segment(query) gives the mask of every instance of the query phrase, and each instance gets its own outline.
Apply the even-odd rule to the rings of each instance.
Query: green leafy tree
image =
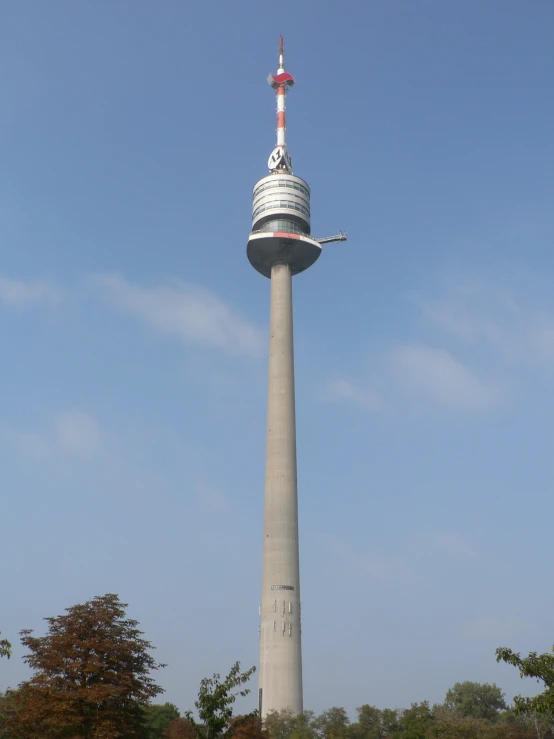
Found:
[[[180,717],[180,713],[174,704],[167,702],[164,704],[152,704],[144,707],[143,710],[145,725],[145,739],[163,739],[165,733],[168,729],[172,720]]]
[[[240,721],[233,721],[233,705],[237,696],[247,696],[250,692],[250,688],[240,688],[247,683],[256,668],[252,667],[244,672],[240,672],[240,663],[236,662],[222,682],[220,674],[214,674],[212,678],[204,678],[201,682],[197,700],[195,704],[202,724],[197,724],[190,711],[185,714],[187,719],[194,725],[198,739],[217,739],[221,737],[229,738],[233,736],[241,725],[249,721],[257,715],[256,711],[240,717]]]
[[[263,722],[266,731],[270,739],[289,739],[297,724],[297,718],[290,709],[285,709],[278,711],[269,711]]]
[[[401,728],[399,714],[399,710],[386,708],[381,711],[381,723],[383,732],[382,736],[387,737],[394,736]]]
[[[280,711],[270,711],[266,716],[263,722],[263,725],[269,739],[318,739],[318,736],[315,725],[316,720],[313,711],[306,711],[295,716],[290,709],[285,709]]]
[[[322,739],[347,739],[350,722],[347,713],[343,707],[333,707],[324,712],[313,721],[314,727],[317,732]]]
[[[412,703],[410,708],[403,711],[401,717],[401,731],[396,733],[404,739],[425,739],[432,724],[434,716],[427,701],[419,703]]]
[[[6,657],[9,659],[11,655],[11,651],[12,647],[11,643],[6,639],[0,639],[0,657]]]
[[[434,719],[428,730],[428,736],[434,739],[489,739],[490,735],[491,724],[488,721],[470,716],[461,715],[450,709],[444,707],[440,707],[434,710]]]
[[[297,715],[295,718],[295,725],[289,739],[317,739],[317,733],[315,725],[315,715],[313,711],[306,710],[302,713]]]
[[[522,727],[526,730],[528,735],[533,737],[533,739],[551,739],[554,735],[554,715],[550,713],[538,713],[532,710],[532,712],[516,714],[515,720],[510,721],[510,724]]]
[[[477,719],[484,719],[488,721],[495,721],[499,719],[502,711],[506,709],[503,691],[495,684],[466,681],[458,682],[447,691],[444,704],[445,708],[462,717],[471,717]]]
[[[374,706],[368,704],[364,704],[356,709],[358,718],[356,723],[352,724],[352,730],[353,736],[357,739],[382,739],[383,735],[382,720],[381,722],[382,714],[381,710]]]
[[[162,667],[150,656],[151,644],[143,639],[136,620],[127,618],[125,614],[126,605],[120,602],[117,595],[108,594],[68,608],[64,615],[46,618],[48,633],[41,637],[34,637],[29,629],[22,632],[22,644],[30,651],[24,659],[34,672],[30,680],[20,684],[18,690],[9,692],[4,710],[4,730],[16,739],[144,739],[144,706],[163,691],[150,676],[150,672]]]
[[[534,714],[533,713],[550,715],[554,713],[554,646],[552,652],[541,654],[532,651],[528,656],[524,657],[508,648],[497,648],[496,653],[497,662],[502,661],[518,668],[522,678],[527,677],[535,678],[540,683],[544,684],[544,690],[536,696],[529,698],[518,696],[514,697],[514,710],[518,713]]]

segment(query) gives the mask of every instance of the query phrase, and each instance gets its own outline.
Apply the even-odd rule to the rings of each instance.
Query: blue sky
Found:
[[[168,665],[160,676],[167,698],[184,710],[192,706],[200,678],[240,662],[256,664],[262,514],[268,282],[251,268],[245,256],[254,181],[266,173],[266,159],[274,144],[274,98],[264,79],[275,68],[277,35],[284,34],[287,68],[298,82],[288,98],[287,137],[297,173],[311,183],[313,232],[321,236],[347,229],[347,243],[327,246],[315,267],[294,280],[305,706],[319,711],[333,705],[405,706],[416,700],[440,701],[455,680],[496,681],[508,694],[536,689],[493,659],[496,645],[545,652],[552,644],[552,520],[554,512],[554,197],[553,80],[554,6],[550,0],[333,2],[109,2],[19,0],[3,4],[1,25],[0,310],[0,459],[2,584],[0,630],[15,643],[20,628],[45,629],[41,619],[100,593],[118,592]],[[0,662],[0,690],[27,677],[17,643],[13,660]]]

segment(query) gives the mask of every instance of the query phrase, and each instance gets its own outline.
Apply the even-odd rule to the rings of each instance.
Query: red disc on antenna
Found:
[[[268,81],[272,87],[276,87],[280,85],[287,85],[291,86],[294,85],[294,78],[289,72],[284,72],[274,75],[275,74],[270,74]]]

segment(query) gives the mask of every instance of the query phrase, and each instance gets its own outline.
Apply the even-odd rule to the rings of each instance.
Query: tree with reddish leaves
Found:
[[[238,716],[233,719],[231,726],[231,732],[233,739],[269,739],[269,735],[264,729],[260,717],[256,714],[249,714],[245,716]]]
[[[168,728],[164,734],[164,739],[196,739],[196,730],[193,724],[188,720],[182,717],[177,717],[172,720]]]
[[[108,594],[68,608],[64,615],[46,618],[49,630],[45,636],[35,637],[29,629],[21,632],[21,643],[30,651],[24,659],[34,672],[30,680],[22,683],[16,691],[11,691],[4,707],[3,727],[12,739],[140,739],[143,735],[144,716],[143,706],[163,691],[149,674],[161,667],[150,654],[151,644],[145,640],[136,620],[127,618],[125,612],[126,605],[120,602],[117,595]]]

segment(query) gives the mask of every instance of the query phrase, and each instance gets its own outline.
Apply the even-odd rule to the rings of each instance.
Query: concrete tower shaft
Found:
[[[289,265],[277,263],[271,270],[267,416],[266,427],[266,466],[265,475],[262,586],[262,595],[260,613],[260,647],[259,684],[262,716],[266,716],[268,711],[289,708],[296,714],[302,712],[302,683],[298,522],[293,341],[292,302],[292,275]]]

